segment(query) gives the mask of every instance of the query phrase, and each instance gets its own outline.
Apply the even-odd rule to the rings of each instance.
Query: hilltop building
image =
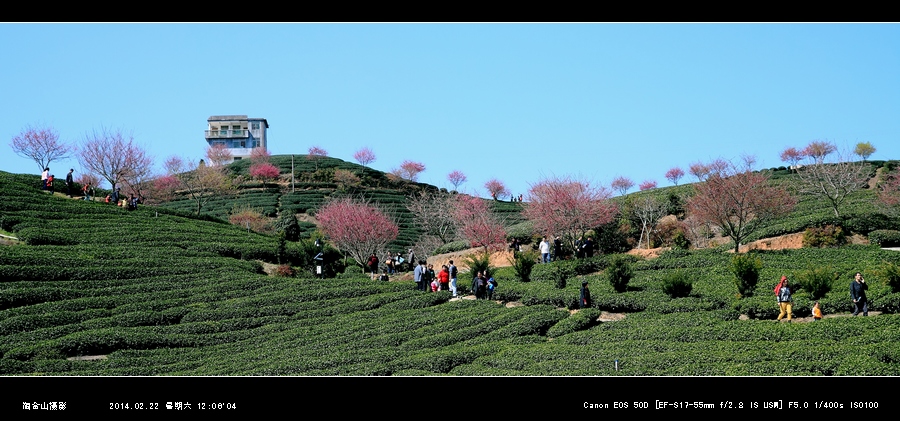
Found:
[[[249,157],[252,149],[258,147],[267,148],[267,130],[269,126],[265,118],[250,118],[246,115],[221,115],[219,116],[209,116],[208,121],[208,128],[205,132],[205,137],[210,147],[219,144],[224,145],[230,149],[235,160]]]

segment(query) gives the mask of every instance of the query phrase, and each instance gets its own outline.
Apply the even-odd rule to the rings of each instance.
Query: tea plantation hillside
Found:
[[[412,281],[379,282],[344,274],[326,280],[268,276],[260,263],[304,258],[303,243],[289,243],[281,253],[272,237],[251,233],[229,224],[149,207],[129,211],[97,202],[84,202],[38,191],[34,177],[0,173],[0,229],[19,241],[0,246],[0,375],[193,375],[611,375],[900,375],[900,296],[891,290],[881,269],[887,262],[900,263],[900,254],[868,246],[752,253],[762,261],[761,280],[753,292],[738,300],[729,265],[732,255],[721,249],[669,252],[652,261],[612,255],[536,266],[530,282],[519,282],[510,267],[496,270],[496,300],[525,304],[511,307],[489,300],[451,300],[449,292],[427,293],[415,291]],[[827,318],[816,322],[776,323],[772,285],[782,273],[792,277],[813,265],[829,267],[839,277],[820,301]],[[872,310],[884,313],[869,317],[828,317],[850,311],[846,285],[855,270],[861,270],[869,281]],[[605,278],[613,259],[626,259],[635,273],[624,292],[616,292]],[[667,280],[675,274],[685,274],[694,283],[688,296],[674,299],[663,291]],[[593,307],[576,312],[581,281],[588,281],[594,298]],[[795,317],[808,316],[811,297],[801,289],[795,295]],[[460,286],[469,284],[462,273]]]
[[[399,237],[388,246],[389,250],[400,251],[412,247],[421,235],[421,230],[414,225],[412,213],[407,208],[407,199],[423,192],[447,191],[428,184],[405,181],[368,167],[329,157],[319,157],[314,161],[307,159],[307,155],[297,155],[293,157],[293,183],[291,179],[292,159],[291,155],[278,155],[270,157],[270,162],[279,168],[281,175],[279,182],[266,184],[250,181],[241,183],[236,194],[213,199],[203,207],[202,213],[226,220],[233,210],[248,206],[259,210],[265,215],[272,218],[283,212],[313,216],[318,208],[334,195],[351,195],[364,198],[379,206],[395,219],[400,228]],[[509,225],[522,222],[521,205],[509,202],[492,202],[492,206],[505,217]],[[233,177],[249,180],[250,160],[239,160],[229,165],[228,170]],[[196,209],[196,204],[185,196],[163,204],[160,207],[190,212]],[[301,236],[306,239],[316,228],[314,223],[301,221]],[[350,182],[337,181],[336,172],[352,174]]]

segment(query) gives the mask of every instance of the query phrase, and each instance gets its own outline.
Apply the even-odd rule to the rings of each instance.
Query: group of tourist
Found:
[[[540,253],[541,263],[548,263],[552,261],[558,261],[564,259],[563,248],[563,244],[559,236],[554,237],[552,245],[545,235],[537,246]],[[575,244],[575,258],[588,258],[593,257],[594,253],[595,244],[591,236],[584,240],[584,237],[580,237]]]
[[[857,272],[849,287],[851,300],[854,306],[853,316],[857,316],[860,312],[864,316],[868,316],[868,304],[866,294],[868,287],[861,273]],[[786,276],[782,276],[779,282],[775,287],[774,290],[779,306],[780,311],[776,320],[779,321],[786,316],[789,323],[792,319],[792,295],[793,291]],[[811,311],[814,320],[821,320],[823,316],[819,302],[816,301]]]
[[[129,198],[121,195],[120,188],[116,187],[114,191],[106,196],[104,200],[105,203],[111,203],[128,210],[135,210],[143,201],[142,197],[131,194]],[[53,181],[54,183],[54,175],[50,173],[49,167],[45,167],[41,175],[41,182],[42,190],[54,192]],[[83,200],[90,201],[95,194],[95,187],[89,182],[85,182],[82,186],[81,191]],[[65,178],[66,191],[67,197],[73,198],[72,191],[74,185],[74,176],[73,178],[74,169],[70,169]]]
[[[451,291],[453,296],[457,296],[457,287],[456,283],[458,273],[457,269],[452,260],[449,261],[449,265],[442,265],[440,271],[436,273],[432,264],[427,264],[425,260],[419,260],[417,265],[414,270],[414,279],[417,290],[424,291]]]

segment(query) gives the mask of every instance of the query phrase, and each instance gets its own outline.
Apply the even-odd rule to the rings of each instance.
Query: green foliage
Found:
[[[606,254],[623,253],[631,249],[628,243],[628,239],[629,235],[627,227],[622,227],[617,219],[605,224],[595,229],[596,237],[596,244],[600,254]]]
[[[534,266],[531,283],[518,282],[513,267],[493,271],[502,286],[493,296],[501,301],[519,301],[525,306],[508,308],[491,301],[451,300],[448,292],[421,294],[408,281],[376,282],[359,273],[341,273],[339,280],[312,279],[311,259],[319,250],[311,241],[285,242],[284,258],[299,272],[297,278],[267,277],[256,260],[273,263],[279,258],[274,236],[251,233],[211,217],[198,218],[169,209],[145,207],[129,212],[110,206],[41,195],[36,177],[0,174],[0,224],[9,234],[32,238],[32,244],[0,247],[0,375],[99,376],[275,376],[411,375],[602,376],[671,376],[900,375],[900,315],[900,293],[891,291],[889,275],[875,267],[900,264],[900,254],[869,245],[754,252],[767,263],[760,273],[755,296],[735,300],[729,263],[733,255],[714,249],[668,251],[656,259],[640,260],[632,256],[604,256]],[[885,313],[869,318],[834,317],[822,322],[781,324],[751,319],[774,319],[779,311],[771,292],[775,278],[810,264],[825,262],[846,281],[859,269],[872,279],[868,293],[872,309]],[[598,271],[609,267],[615,259],[627,259],[634,271],[626,292],[618,293]],[[556,288],[555,271],[590,282],[594,307],[570,314],[561,308],[576,309],[579,281]],[[852,311],[845,282],[818,300],[826,315]],[[672,298],[665,293],[666,278],[690,273],[693,289],[688,297]],[[343,271],[341,253],[325,246],[326,275]],[[794,313],[799,317],[809,315],[810,295],[803,290],[795,296]],[[801,232],[818,218],[811,203],[811,218],[801,215],[790,222]],[[600,311],[629,313],[620,320],[598,323]],[[109,354],[109,360],[67,361],[65,356]],[[858,196],[859,215],[865,215],[864,195]],[[618,360],[619,370],[597,362]],[[320,169],[341,160],[322,159]],[[737,320],[744,313],[752,320]]]
[[[295,215],[291,212],[282,212],[281,216],[276,221],[274,225],[274,230],[276,234],[283,232],[287,241],[299,241],[301,230],[299,223]]]
[[[810,266],[805,270],[795,275],[803,290],[809,293],[812,300],[818,300],[822,298],[831,290],[833,281],[837,280],[838,276],[831,268],[818,266],[816,267]]]
[[[526,222],[521,222],[508,227],[507,230],[507,237],[511,239],[514,238],[518,240],[520,244],[525,244],[531,240],[533,234],[533,225],[534,225],[532,221],[524,221]]]
[[[599,324],[598,318],[600,318],[601,310],[594,308],[580,309],[573,314],[557,323],[547,331],[547,337],[556,338],[561,336],[567,334],[588,329]]]
[[[674,249],[684,250],[688,250],[691,244],[690,241],[685,234],[684,230],[679,230],[675,232],[675,233],[672,239]]]
[[[843,230],[840,226],[830,225],[831,224],[820,227],[811,227],[806,229],[803,238],[803,247],[835,247],[840,246],[846,243],[846,237]]]
[[[692,291],[693,285],[691,280],[686,272],[679,270],[666,274],[663,278],[663,285],[662,283],[663,292],[673,298],[688,297]]]
[[[893,247],[900,246],[900,231],[894,230],[876,230],[869,233],[869,239],[871,243],[877,244],[882,247]]]
[[[568,279],[576,275],[572,265],[557,264],[553,266],[552,272],[552,276],[554,284],[557,289],[562,289],[566,287]]]
[[[900,293],[900,266],[892,262],[883,262],[881,270],[883,275],[885,279],[886,284],[889,286],[892,293]]]
[[[279,265],[283,263],[287,260],[286,257],[287,253],[286,244],[286,233],[283,231],[277,235],[277,241],[276,254]]]
[[[749,254],[736,254],[731,261],[731,271],[734,276],[735,284],[741,297],[749,297],[753,295],[755,289],[759,279],[759,274],[762,267],[762,262],[760,258],[755,258]]]
[[[471,247],[469,242],[465,240],[460,240],[456,241],[453,241],[438,247],[434,250],[433,254],[437,255],[438,254],[450,253],[465,250]]]
[[[484,272],[487,274],[492,274],[494,269],[490,264],[490,254],[486,252],[475,253],[463,259],[463,263],[469,268],[469,273],[474,277],[477,273]]]
[[[537,260],[539,256],[535,251],[529,250],[522,252],[516,252],[510,261],[517,278],[522,282],[530,282],[532,270],[537,263]]]
[[[628,285],[633,275],[633,270],[628,260],[622,257],[617,257],[612,260],[612,261],[607,269],[607,276],[610,283],[615,291],[620,293],[624,292],[628,289]]]

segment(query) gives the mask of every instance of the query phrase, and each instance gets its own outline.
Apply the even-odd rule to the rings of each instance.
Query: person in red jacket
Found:
[[[443,264],[441,269],[437,276],[438,276],[438,280],[441,291],[449,290],[449,284],[450,278],[449,267]]]

